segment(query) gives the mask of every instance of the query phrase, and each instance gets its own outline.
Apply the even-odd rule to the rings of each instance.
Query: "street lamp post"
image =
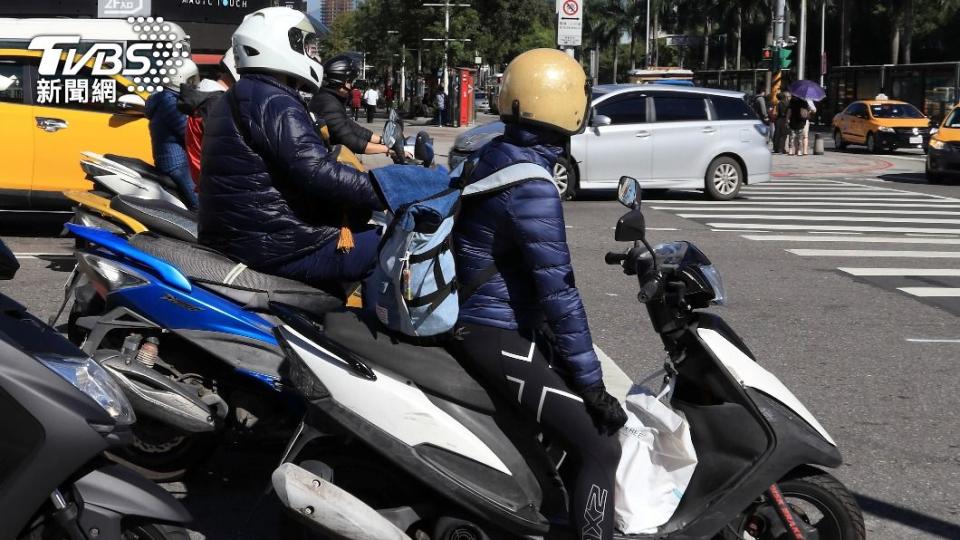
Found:
[[[646,29],[645,52],[645,56],[644,69],[650,69],[651,54],[650,50],[651,38],[651,29],[650,25],[651,19],[650,13],[651,1],[647,0],[646,7]]]
[[[443,4],[435,3],[426,3],[422,5],[426,7],[443,7],[445,19],[445,35],[443,39],[423,39],[426,41],[444,41],[443,70],[443,86],[445,94],[449,92],[448,60],[449,46],[449,41],[470,41],[470,39],[449,39],[450,13],[450,7],[470,7],[470,4],[452,3],[448,0],[444,0]]]

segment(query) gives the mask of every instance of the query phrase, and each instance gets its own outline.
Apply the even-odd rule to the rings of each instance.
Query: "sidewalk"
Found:
[[[452,127],[440,127],[435,125],[435,119],[423,117],[412,119],[404,119],[404,132],[406,136],[414,135],[421,131],[425,131],[433,138],[436,163],[446,166],[449,151],[458,135],[477,126],[498,120],[496,115],[477,113],[476,122],[470,126]],[[381,155],[362,156],[363,163],[370,168],[393,164],[388,157]],[[376,133],[381,133],[387,117],[385,111],[379,112],[373,123],[367,124],[363,118],[359,124],[372,130]]]

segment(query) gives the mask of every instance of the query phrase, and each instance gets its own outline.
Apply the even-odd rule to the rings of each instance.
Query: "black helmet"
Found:
[[[360,67],[354,55],[341,54],[328,59],[323,65],[323,85],[329,88],[338,89],[349,83],[351,83],[358,78],[360,71]]]

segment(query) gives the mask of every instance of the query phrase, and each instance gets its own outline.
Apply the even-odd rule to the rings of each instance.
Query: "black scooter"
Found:
[[[166,491],[126,468],[106,462],[100,457],[106,449],[130,443],[134,412],[118,386],[99,365],[8,296],[0,295],[0,432],[5,433],[0,442],[0,538],[23,540],[129,540],[133,539],[188,540],[187,532],[180,526],[191,519],[187,510]],[[0,279],[11,280],[20,266],[10,251],[0,240]]]

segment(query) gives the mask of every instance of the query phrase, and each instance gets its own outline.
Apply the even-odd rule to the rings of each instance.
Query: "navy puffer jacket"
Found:
[[[230,91],[214,105],[206,119],[203,143],[199,223],[199,242],[222,252],[255,269],[269,272],[285,262],[302,256],[337,238],[345,210],[355,226],[366,223],[370,210],[382,209],[383,205],[368,174],[336,162],[321,141],[303,101],[297,92],[267,75],[244,75]],[[235,97],[242,130],[234,122],[231,105]]]
[[[506,329],[535,329],[545,321],[556,338],[556,346],[563,362],[559,367],[568,373],[571,383],[580,390],[602,381],[601,366],[594,350],[585,312],[574,278],[566,236],[561,200],[555,184],[546,180],[530,180],[493,193],[464,198],[454,233],[458,281],[468,287],[494,262],[499,272],[476,289],[460,308],[460,321]],[[559,139],[552,134],[514,125],[507,125],[505,134],[482,147],[474,157],[479,159],[471,177],[474,182],[510,165],[525,162],[542,165],[547,171],[552,171],[560,152]]]
[[[185,134],[187,117],[177,109],[178,93],[170,90],[165,90],[151,95],[147,100],[144,113],[149,120],[149,130],[151,137],[152,150],[155,164],[162,172],[169,172],[188,164],[185,148]]]

